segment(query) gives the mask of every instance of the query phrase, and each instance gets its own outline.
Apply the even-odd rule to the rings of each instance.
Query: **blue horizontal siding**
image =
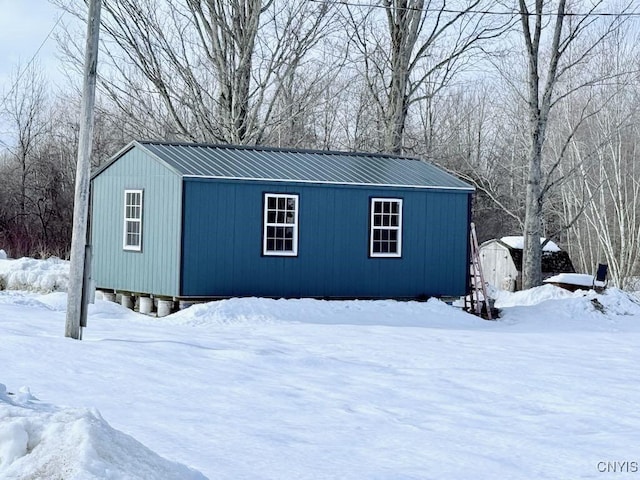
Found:
[[[468,266],[468,210],[469,192],[277,183],[186,178],[184,182],[184,205],[181,296],[363,297],[382,298],[448,295],[462,295],[466,289]],[[263,193],[290,193],[299,195],[299,245],[297,257],[268,257],[262,255],[263,209]],[[371,197],[395,197],[403,199],[403,241],[402,258],[369,258],[369,206]]]

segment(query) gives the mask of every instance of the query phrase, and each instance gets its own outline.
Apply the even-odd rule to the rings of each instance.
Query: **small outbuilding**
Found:
[[[486,241],[479,247],[480,259],[485,281],[498,288],[510,291],[521,290],[522,286],[523,236],[508,236],[500,239],[494,239]],[[541,244],[544,244],[542,254],[542,271],[543,279],[562,273],[574,273],[575,269],[567,252],[561,249],[554,242],[549,241],[545,244],[546,239],[541,237]]]
[[[205,299],[241,296],[342,298],[409,298],[464,295],[468,286],[470,205],[473,187],[425,161],[403,157],[363,153],[296,150],[257,147],[151,142],[132,142],[92,176],[91,242],[93,247],[92,275],[98,289],[176,300]]]

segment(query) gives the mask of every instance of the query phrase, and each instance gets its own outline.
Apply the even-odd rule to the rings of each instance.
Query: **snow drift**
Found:
[[[640,384],[636,370],[640,360],[640,306],[634,296],[619,290],[569,292],[551,285],[514,293],[496,292],[502,315],[497,321],[484,321],[435,299],[427,302],[283,300],[239,298],[199,305],[161,319],[140,315],[117,304],[99,300],[91,307],[82,343],[62,337],[67,296],[61,292],[43,294],[32,291],[0,291],[1,381],[10,386],[28,383],[47,404],[33,398],[28,389],[0,394],[0,479],[202,479],[328,479],[358,480],[365,478],[459,480],[605,478],[608,465],[632,465],[640,438]],[[55,271],[55,263],[22,262],[25,270]],[[82,409],[53,407],[72,404]],[[0,271],[9,267],[0,259]]]
[[[76,480],[128,479],[151,480],[159,479],[194,480],[206,479],[203,475],[184,466],[162,458],[129,436],[111,427],[96,410],[58,408],[41,403],[24,388],[16,395],[8,394],[4,385],[0,383],[0,476],[4,479],[53,479]]]
[[[45,260],[39,260],[25,257],[20,259],[14,260],[3,259],[0,253],[0,289],[32,291],[42,293],[47,293],[57,291],[66,291],[68,286],[69,262],[60,259],[56,257],[52,257]]]

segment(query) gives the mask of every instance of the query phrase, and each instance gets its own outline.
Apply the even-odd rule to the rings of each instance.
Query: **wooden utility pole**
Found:
[[[87,288],[85,277],[85,257],[88,217],[90,178],[90,158],[94,125],[94,111],[98,53],[101,0],[90,0],[88,13],[83,92],[76,173],[71,256],[65,336],[81,340],[81,318],[86,312],[88,296],[82,292]]]

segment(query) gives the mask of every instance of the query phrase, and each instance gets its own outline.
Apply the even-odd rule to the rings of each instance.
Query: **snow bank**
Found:
[[[58,291],[66,291],[68,286],[69,262],[54,257],[44,260],[39,260],[25,257],[17,260],[12,260],[0,259],[0,289],[17,290],[26,290],[44,293]]]
[[[506,244],[512,248],[522,250],[524,247],[524,237],[520,236],[507,236],[501,238],[501,241]],[[552,241],[549,241],[543,248],[543,251],[548,252],[558,252],[562,250]],[[547,239],[541,237],[540,242],[541,244]]]
[[[598,300],[603,306],[605,312],[611,315],[631,317],[640,315],[640,300],[632,294],[626,292],[616,288],[610,288],[606,289],[603,294],[596,295],[592,290],[587,296],[591,301],[594,298]]]
[[[606,283],[601,281],[595,280],[593,276],[589,274],[571,273],[562,273],[543,280],[546,283],[561,283],[578,286],[585,287],[590,290],[593,286],[600,287],[605,287]]]
[[[8,394],[4,385],[0,383],[0,477],[4,479],[15,479],[38,478],[74,480],[109,479],[206,479],[203,475],[187,467],[162,458],[129,436],[111,427],[103,420],[98,412],[81,409],[63,409],[40,403],[25,387],[18,395]]]
[[[572,292],[562,288],[551,285],[542,286],[517,292],[495,291],[496,307],[501,308],[533,306],[549,301],[572,299],[574,304],[579,304],[596,300],[606,308],[612,315],[640,315],[640,301],[633,295],[613,287],[606,289],[603,293],[598,294],[592,290],[579,290]],[[562,307],[557,304],[559,313]]]
[[[5,260],[7,259],[7,255],[5,250],[1,249],[0,250],[0,260]]]
[[[497,292],[496,306],[501,309],[501,322],[512,327],[516,326],[521,331],[550,333],[555,332],[640,332],[640,301],[633,295],[616,288],[609,288],[602,293],[597,293],[592,290],[578,290],[574,292],[550,285],[539,287],[515,293],[505,292]]]
[[[516,306],[533,306],[549,300],[553,300],[571,298],[578,296],[583,297],[585,292],[573,293],[556,286],[550,285],[544,285],[539,287],[515,292],[510,292],[502,290],[493,290],[492,295],[496,300],[495,304],[496,308],[504,308]]]
[[[484,321],[434,298],[426,302],[384,300],[370,301],[354,300],[350,301],[303,299],[234,298],[201,304],[197,304],[164,318],[162,322],[171,322],[184,325],[215,325],[301,323],[336,325],[363,325],[429,327],[442,328],[465,328],[482,324]]]

